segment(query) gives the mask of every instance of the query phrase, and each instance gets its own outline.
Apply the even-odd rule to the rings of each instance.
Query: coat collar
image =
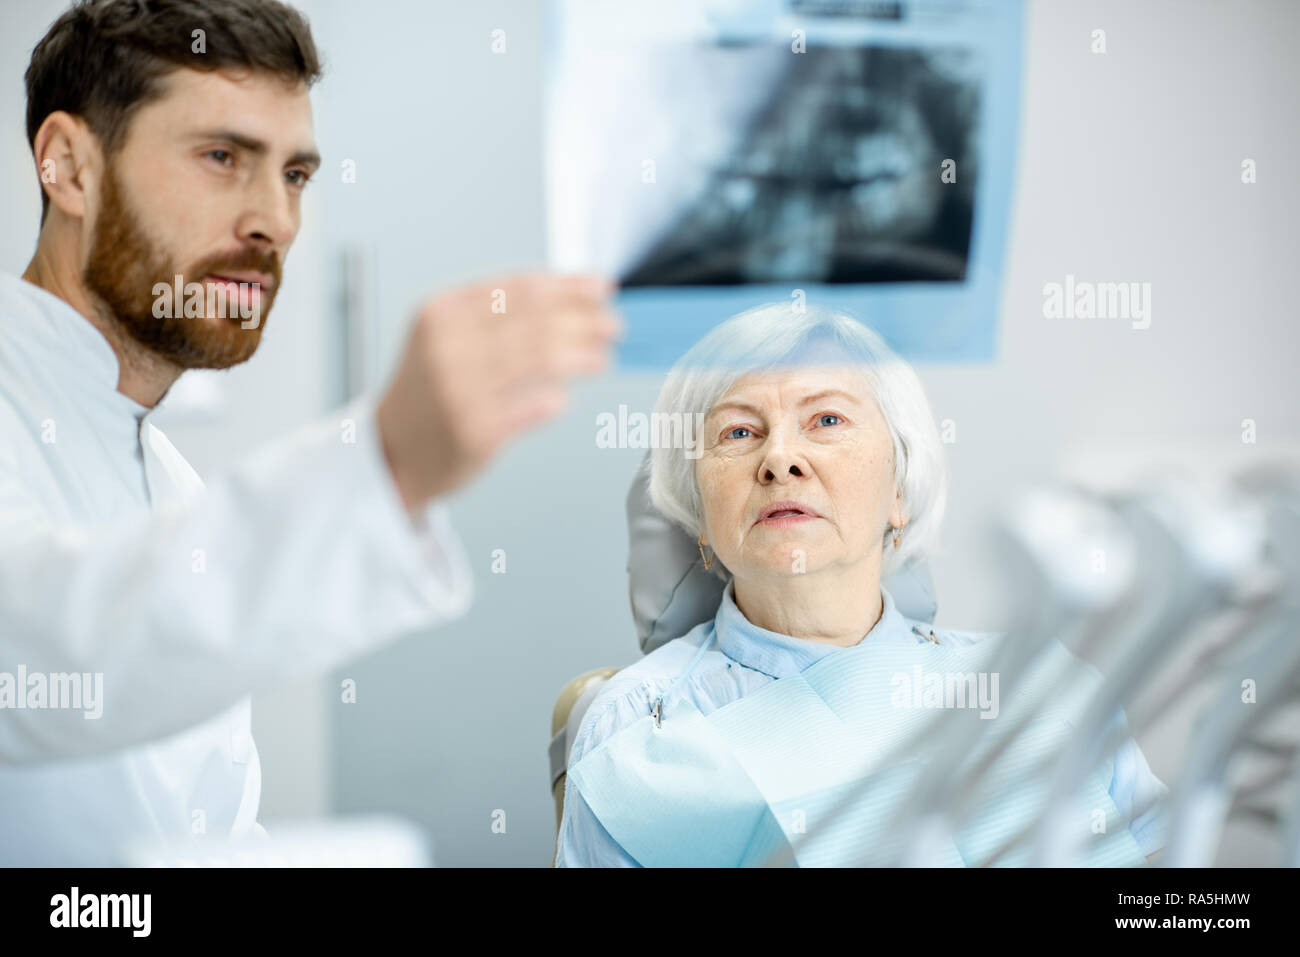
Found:
[[[38,306],[42,322],[41,326],[23,330],[27,338],[41,347],[41,359],[47,370],[57,369],[60,377],[74,387],[89,394],[92,399],[116,412],[130,415],[139,428],[156,407],[148,407],[118,391],[120,367],[116,354],[106,338],[88,319],[60,297],[37,285],[13,274],[2,274],[0,281],[11,287],[4,292],[27,298]]]

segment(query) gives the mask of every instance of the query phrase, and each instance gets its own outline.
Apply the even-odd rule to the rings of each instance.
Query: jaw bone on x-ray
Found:
[[[681,57],[679,76],[710,92],[709,77],[715,68],[757,78],[763,97],[734,144],[726,142],[721,125],[703,128],[691,172],[699,187],[696,199],[678,210],[652,242],[629,263],[621,280],[625,287],[787,282],[853,283],[963,280],[970,246],[974,147],[972,136],[978,110],[979,88],[970,78],[973,51],[840,47],[815,48],[798,57],[783,48],[764,45],[733,51],[725,48]],[[964,175],[949,185],[940,179],[945,160]]]

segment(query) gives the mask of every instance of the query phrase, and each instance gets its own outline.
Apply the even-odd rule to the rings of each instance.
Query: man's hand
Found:
[[[621,332],[621,322],[606,303],[615,285],[597,277],[564,277],[541,274],[515,277],[461,288],[428,300],[418,311],[407,346],[390,386],[377,407],[377,421],[384,452],[406,508],[411,512],[464,484],[482,468],[510,438],[556,415],[566,406],[568,380],[607,368],[612,342]]]

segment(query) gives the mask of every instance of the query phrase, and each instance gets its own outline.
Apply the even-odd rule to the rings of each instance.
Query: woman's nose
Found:
[[[807,469],[806,462],[790,442],[778,435],[773,435],[760,465],[759,478],[761,482],[766,483],[787,481],[792,478],[805,476]]]
[[[774,465],[770,463],[765,466],[763,481],[768,483],[780,481],[780,477],[802,477],[803,473],[796,462],[791,462],[783,469],[781,465]]]

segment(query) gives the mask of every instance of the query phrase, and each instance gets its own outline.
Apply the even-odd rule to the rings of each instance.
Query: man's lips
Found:
[[[246,271],[236,271],[220,274],[209,274],[207,278],[219,282],[256,284],[263,293],[269,291],[273,284],[273,280],[268,274]]]
[[[254,315],[262,308],[263,298],[268,292],[267,286],[262,284],[263,279],[270,280],[261,274],[253,273],[235,273],[228,275],[210,274],[204,278],[208,282],[224,286],[226,290],[226,311],[230,312],[229,318],[243,318],[247,315]]]

